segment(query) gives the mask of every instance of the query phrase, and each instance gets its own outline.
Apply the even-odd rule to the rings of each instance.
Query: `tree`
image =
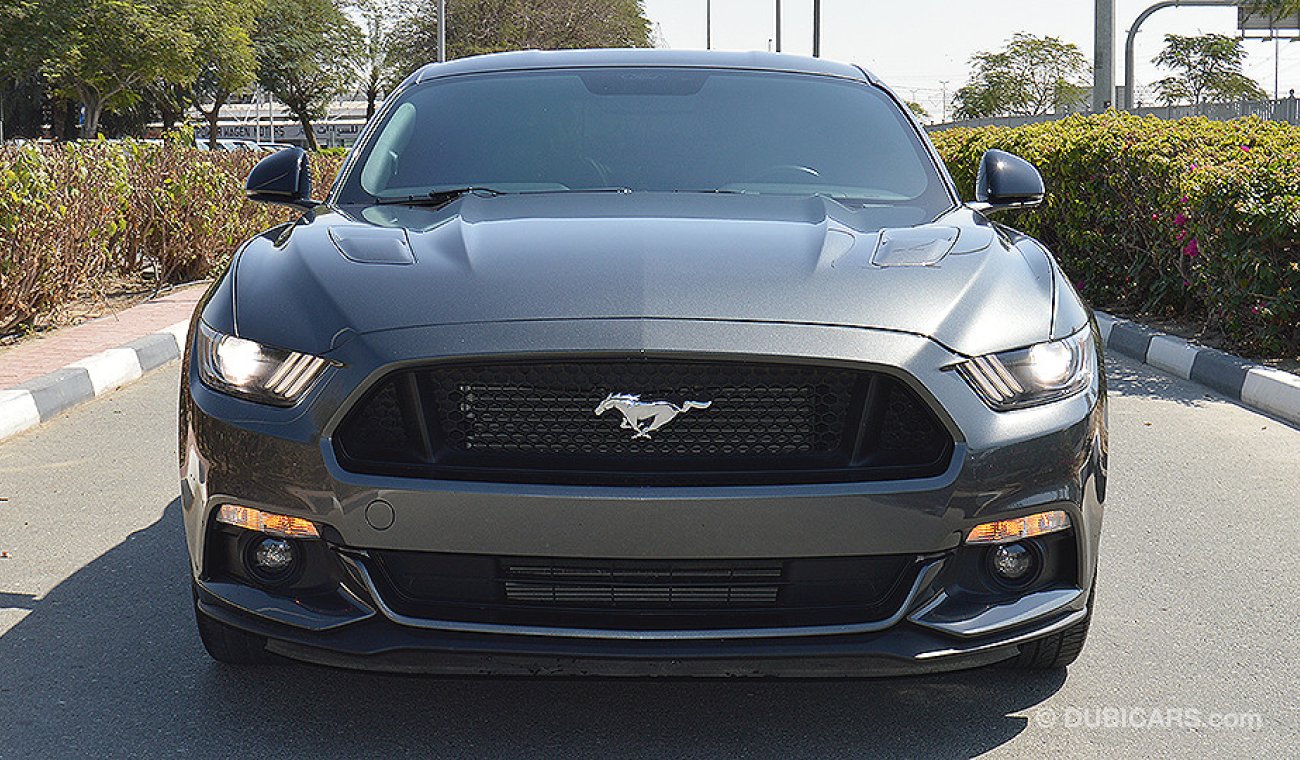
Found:
[[[1157,65],[1177,72],[1155,83],[1158,99],[1166,105],[1189,102],[1196,106],[1202,103],[1266,98],[1267,94],[1254,80],[1242,73],[1246,52],[1240,39],[1224,35],[1212,34],[1197,36],[1166,34],[1164,50],[1152,61]]]
[[[375,113],[377,101],[381,98],[385,86],[391,83],[395,76],[393,69],[395,62],[389,55],[390,37],[399,23],[414,13],[415,0],[349,0],[348,6],[360,16],[364,44],[357,58],[359,77],[367,102],[366,119]]]
[[[1002,50],[977,53],[970,61],[973,69],[970,81],[954,94],[955,114],[960,118],[977,118],[995,116],[1023,116],[1049,113],[1080,100],[1089,90],[1089,63],[1077,46],[1052,36],[1039,37],[1017,32]]]
[[[193,79],[195,41],[178,10],[178,3],[165,0],[42,0],[38,3],[27,3],[23,29],[26,46],[18,51],[20,58],[37,62],[40,73],[59,94],[79,100],[85,110],[81,136],[92,138],[98,133],[100,117],[105,109],[131,105],[139,100],[144,88],[154,82],[184,83]]]
[[[352,55],[362,44],[360,29],[330,0],[267,0],[257,24],[253,39],[258,65],[258,78],[263,87],[283,103],[302,125],[309,149],[319,149],[311,122],[323,118],[328,104],[348,88],[353,74]]]
[[[644,16],[640,0],[448,0],[447,39],[449,59],[471,55],[509,50],[617,47],[651,47],[651,24]],[[436,3],[424,2],[415,6],[394,29],[389,41],[388,54],[396,76],[401,77],[421,66],[437,59],[437,30]]]
[[[920,103],[913,101],[905,101],[905,105],[913,114],[917,119],[922,120],[930,118],[930,113]]]
[[[251,41],[258,14],[263,8],[263,0],[189,0],[192,7],[192,27],[198,42],[196,53],[198,64],[197,75],[189,93],[190,102],[201,112],[209,126],[208,145],[214,150],[217,146],[220,111],[232,95],[256,82],[257,58]]]

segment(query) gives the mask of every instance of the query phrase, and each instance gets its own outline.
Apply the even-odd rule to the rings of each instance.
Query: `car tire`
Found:
[[[204,648],[212,659],[222,663],[234,665],[271,665],[282,661],[278,658],[265,650],[266,639],[218,621],[199,611],[196,603],[195,614],[198,631]]]
[[[1089,594],[1088,605],[1088,612],[1082,620],[1059,632],[1021,645],[1019,654],[1001,663],[1003,667],[1026,670],[1053,670],[1067,667],[1077,659],[1085,645],[1092,615],[1095,590]]]

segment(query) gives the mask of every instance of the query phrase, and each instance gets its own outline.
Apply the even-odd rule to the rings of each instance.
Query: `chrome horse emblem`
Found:
[[[596,416],[600,416],[610,409],[617,409],[624,418],[619,428],[633,431],[632,439],[651,439],[650,433],[661,428],[680,414],[693,409],[707,409],[712,405],[712,401],[685,401],[681,406],[665,401],[642,402],[639,395],[610,393],[594,410]]]

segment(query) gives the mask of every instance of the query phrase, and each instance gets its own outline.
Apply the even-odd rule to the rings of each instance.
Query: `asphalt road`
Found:
[[[0,447],[0,549],[12,556],[0,559],[0,758],[99,756],[564,756],[926,757],[1078,755],[1200,757],[1300,757],[1300,567],[1300,430],[1240,408],[1203,389],[1112,357],[1112,474],[1096,612],[1089,647],[1067,674],[990,670],[903,680],[815,681],[576,681],[445,679],[378,676],[296,665],[260,670],[227,669],[206,659],[193,628],[176,494],[175,442],[176,364]]]

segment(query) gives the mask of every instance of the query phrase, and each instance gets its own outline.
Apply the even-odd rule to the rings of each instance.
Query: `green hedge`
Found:
[[[1220,123],[1199,118],[1170,121],[1112,112],[1014,128],[991,127],[950,129],[930,135],[964,194],[972,191],[980,157],[987,148],[1002,148],[1033,162],[1042,172],[1048,193],[1043,205],[1032,211],[1004,213],[1000,219],[1035,236],[1051,247],[1080,291],[1100,307],[1196,322],[1222,332],[1237,349],[1262,355],[1295,357],[1300,351],[1300,127],[1252,118]]]
[[[107,274],[138,278],[147,266],[164,282],[182,282],[208,276],[226,263],[239,242],[291,216],[287,210],[246,202],[243,190],[244,178],[261,156],[253,153],[206,152],[180,146],[151,143],[101,141],[0,148],[0,331],[9,331],[55,309],[71,298],[97,292],[97,283]],[[328,155],[312,161],[319,188],[328,186],[343,159]]]
[[[981,153],[994,146],[1019,154],[1040,167],[1049,191],[1039,210],[1006,213],[1003,218],[1051,246],[1078,287],[1096,305],[1127,312],[1195,320],[1223,331],[1238,349],[1265,355],[1295,357],[1300,343],[1300,128],[1253,118],[1221,123],[1198,119],[1167,121],[1112,113],[1015,128],[953,129],[931,135],[962,190],[971,191]],[[225,263],[238,242],[290,216],[286,210],[246,202],[242,181],[259,156],[249,153],[210,153],[170,145],[98,142],[0,148],[0,330],[10,330],[50,311],[76,295],[90,293],[105,274],[136,276],[149,264],[163,281],[179,282],[209,275]],[[312,159],[318,187],[327,187],[344,159],[330,154]]]

